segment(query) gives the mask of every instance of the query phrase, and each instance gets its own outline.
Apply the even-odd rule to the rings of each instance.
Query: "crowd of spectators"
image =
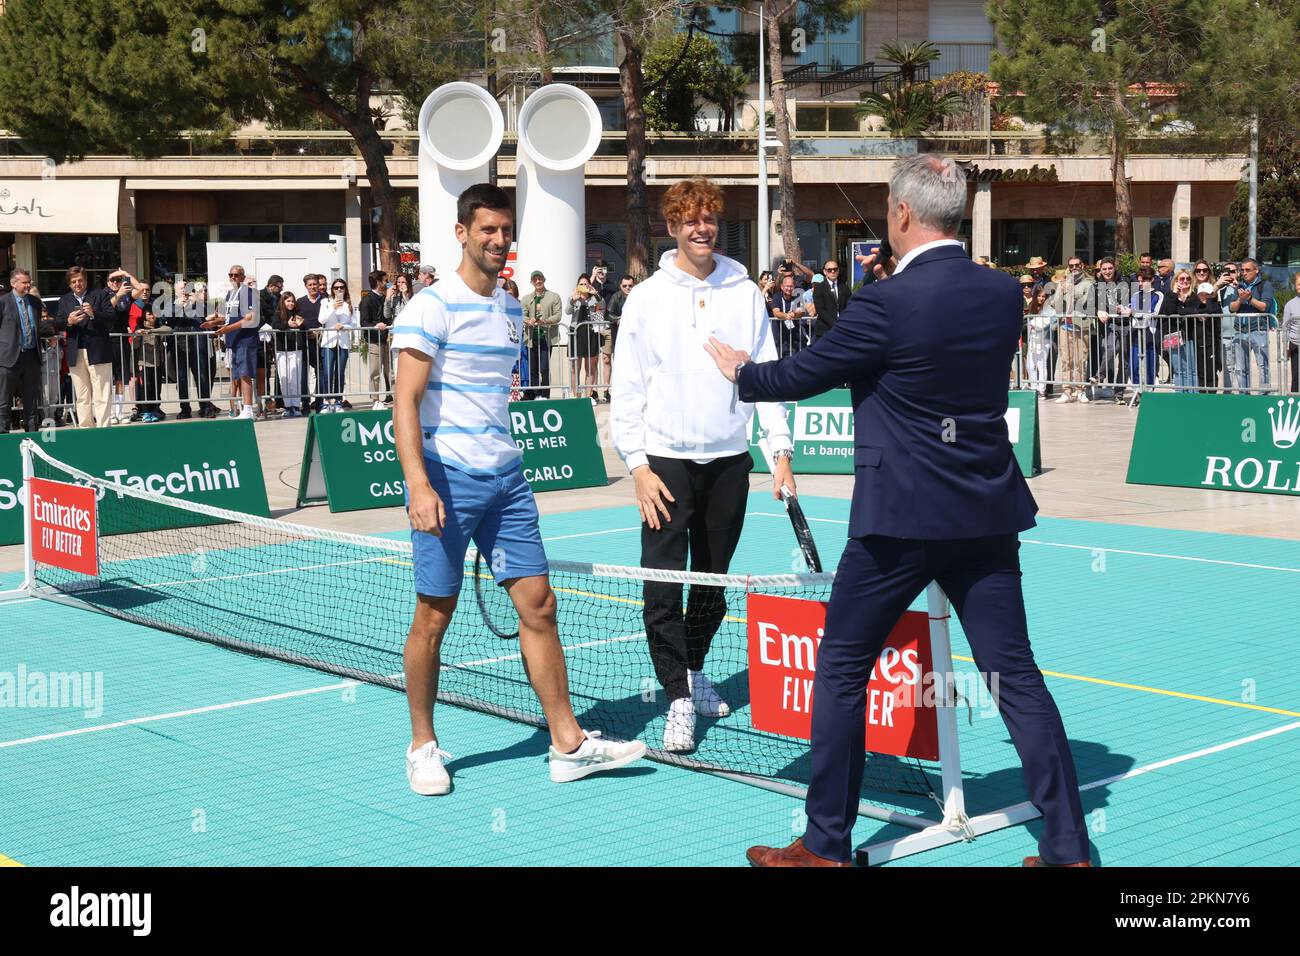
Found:
[[[1288,343],[1296,341],[1296,322],[1285,313],[1279,318],[1274,289],[1254,259],[1221,264],[1217,269],[1202,258],[1189,268],[1178,268],[1170,258],[1155,262],[1144,253],[1133,274],[1121,275],[1114,257],[1105,257],[1090,268],[1078,257],[1069,258],[1066,268],[1048,276],[1041,259],[1030,260],[1020,278],[1025,319],[1020,358],[1012,375],[1044,397],[1059,391],[1056,402],[1134,401],[1141,396],[1128,394],[1166,380],[1159,368],[1167,368],[1167,381],[1178,391],[1267,391],[1274,388],[1270,332],[1282,326],[1281,340],[1291,358],[1291,391],[1296,391],[1296,361]],[[1292,279],[1300,290],[1300,275]]]
[[[43,303],[26,270],[14,270],[0,304],[0,431],[76,424],[82,427],[166,420],[164,384],[175,383],[175,419],[195,418],[191,387],[199,417],[233,416],[259,419],[348,410],[359,396],[375,409],[390,406],[396,365],[388,345],[389,331],[415,293],[439,281],[434,267],[424,264],[412,273],[371,272],[356,303],[346,282],[315,273],[303,276],[304,295],[285,290],[282,276],[269,276],[261,286],[238,265],[230,268],[224,296],[211,296],[203,284],[150,287],[125,269],[111,271],[103,288],[90,289],[87,271],[75,265],[66,272],[68,290],[52,308]],[[1113,256],[1088,266],[1077,255],[1055,272],[1040,256],[1029,259],[1020,275],[1025,323],[1011,381],[1059,402],[1136,401],[1141,390],[1167,379],[1176,390],[1235,391],[1273,388],[1271,330],[1280,328],[1279,344],[1290,367],[1290,392],[1300,392],[1300,274],[1292,278],[1295,294],[1279,316],[1274,288],[1253,259],[1213,266],[1203,258],[1187,269],[1143,253],[1133,274],[1122,275]],[[523,295],[511,280],[502,280],[523,305],[524,327],[515,398],[549,397],[555,384],[596,404],[608,402],[619,319],[636,279],[625,274],[613,285],[603,259],[562,294],[535,270]],[[826,260],[819,271],[789,259],[757,276],[779,356],[790,356],[829,332],[854,291],[838,260]],[[885,274],[874,260],[859,256],[869,283]],[[347,376],[350,359],[361,364],[363,375]],[[230,383],[227,394],[215,394],[222,377]]]

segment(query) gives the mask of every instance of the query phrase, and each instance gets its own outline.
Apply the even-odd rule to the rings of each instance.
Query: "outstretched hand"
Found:
[[[704,347],[714,359],[719,370],[728,381],[735,382],[736,378],[735,370],[738,364],[750,361],[750,356],[748,352],[732,348],[711,335]]]

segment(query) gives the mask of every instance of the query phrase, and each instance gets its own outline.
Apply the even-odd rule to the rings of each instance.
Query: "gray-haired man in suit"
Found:
[[[30,293],[32,283],[30,272],[16,268],[10,275],[11,291],[0,297],[0,435],[10,431],[11,404],[15,394],[21,397],[23,409],[23,431],[37,431],[40,426],[40,410],[41,360],[39,332],[42,314],[41,300]]]

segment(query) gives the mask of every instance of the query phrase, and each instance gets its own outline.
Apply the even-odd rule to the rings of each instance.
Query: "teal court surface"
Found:
[[[699,771],[652,762],[564,786],[550,783],[545,769],[546,735],[530,725],[463,708],[440,705],[436,725],[456,787],[446,798],[421,798],[408,791],[402,758],[408,739],[406,701],[400,691],[220,647],[77,608],[25,598],[0,606],[0,676],[77,673],[98,690],[71,707],[12,696],[0,711],[0,863],[40,866],[129,865],[742,865],[748,845],[788,843],[804,826],[800,800]],[[1300,861],[1300,836],[1289,819],[1293,768],[1300,760],[1300,681],[1294,666],[1300,543],[1046,518],[1021,538],[1030,637],[1070,737],[1097,861],[1104,865],[1293,865]],[[382,633],[388,649],[370,649],[364,666],[397,675],[410,598],[393,590],[410,572],[396,557],[336,562],[329,588],[238,574],[236,550],[209,552],[200,575],[224,582],[202,600],[252,642],[264,625],[306,634],[331,621],[339,634]],[[604,680],[611,694],[635,699],[640,676],[622,672],[639,642],[640,604],[633,598],[593,601],[575,584],[559,587],[561,631],[575,682]],[[958,712],[966,803],[971,815],[1023,802],[1019,763],[996,713],[972,700]],[[517,679],[517,645],[486,635],[468,587],[444,652],[444,688],[499,694],[524,708],[528,695]],[[553,559],[636,565],[640,537],[635,509],[622,507],[543,516],[543,533]],[[771,574],[792,571],[794,540],[784,514],[769,495],[754,492],[733,573]],[[888,864],[892,866],[1005,866],[1036,850],[1037,820]],[[700,744],[733,750],[739,765],[794,758],[750,748],[743,673],[713,674],[737,712],[702,729]],[[848,501],[803,497],[825,565],[832,569],[842,548]],[[856,824],[855,843],[903,835],[901,829],[863,818]],[[883,805],[934,814],[924,796],[881,795]],[[974,669],[956,619],[952,644],[958,668]],[[649,701],[640,718],[651,736],[662,705]],[[577,707],[598,728],[601,706],[594,699]]]

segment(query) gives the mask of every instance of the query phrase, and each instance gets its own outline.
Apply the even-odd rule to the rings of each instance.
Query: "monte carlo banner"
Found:
[[[1133,483],[1300,496],[1300,400],[1294,397],[1254,395],[1212,395],[1151,393],[1143,397],[1130,457],[1127,481]]]

